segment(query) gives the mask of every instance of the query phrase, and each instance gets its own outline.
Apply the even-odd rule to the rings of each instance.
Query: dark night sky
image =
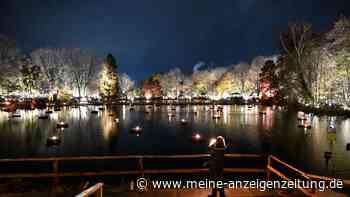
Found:
[[[121,72],[126,72],[133,78],[139,80],[155,72],[164,71],[177,66],[187,72],[191,71],[194,64],[200,60],[214,63],[218,65],[226,65],[242,61],[248,61],[256,55],[270,55],[278,53],[278,33],[286,29],[288,22],[303,21],[311,22],[317,31],[327,31],[340,13],[350,17],[350,0],[175,0],[94,0],[0,0],[0,33],[17,40],[19,46],[26,52],[39,47],[76,47],[92,49],[101,56],[111,52],[118,60]]]

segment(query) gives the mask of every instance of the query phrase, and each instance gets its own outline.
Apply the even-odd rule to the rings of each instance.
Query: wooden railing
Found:
[[[167,159],[171,160],[176,159],[210,159],[210,154],[194,154],[192,155],[149,155],[103,156],[91,156],[69,157],[28,158],[0,159],[0,164],[14,163],[18,164],[25,163],[36,163],[49,162],[52,166],[52,170],[48,172],[31,172],[9,173],[0,173],[0,178],[33,178],[44,177],[53,178],[53,192],[58,184],[60,177],[89,176],[120,175],[138,175],[143,176],[146,174],[205,174],[209,172],[208,167],[188,168],[171,168],[153,169],[145,167],[145,159]],[[224,172],[228,174],[231,173],[267,173],[267,179],[271,179],[273,174],[276,175],[284,180],[291,180],[288,175],[283,173],[272,164],[278,164],[297,175],[302,179],[307,180],[322,180],[328,182],[335,179],[334,178],[315,175],[304,172],[281,160],[274,156],[269,156],[267,159],[267,167],[228,167],[224,168]],[[60,163],[68,161],[77,161],[81,162],[92,161],[107,161],[109,160],[132,160],[136,162],[138,167],[136,169],[128,170],[117,170],[81,171],[60,171],[59,169]],[[264,160],[266,166],[266,156],[258,154],[225,154],[225,159],[253,159]],[[103,184],[97,184],[82,193],[81,193],[79,197],[85,197],[93,193],[100,192],[102,193],[102,188]],[[316,196],[314,190],[299,188],[297,189],[308,196]],[[350,188],[350,180],[342,180],[345,188]]]
[[[0,173],[0,178],[20,178],[43,177],[58,177],[81,176],[89,176],[112,175],[135,174],[148,174],[171,173],[204,173],[208,172],[208,168],[202,168],[186,169],[188,168],[180,169],[144,169],[144,159],[189,159],[204,158],[208,158],[211,156],[208,154],[193,154],[191,155],[143,155],[109,156],[90,156],[68,157],[59,157],[37,158],[27,158],[5,159],[0,159],[0,164],[5,163],[9,163],[14,162],[18,163],[29,162],[52,162],[52,172],[18,173]],[[59,172],[59,163],[65,161],[83,161],[104,160],[102,161],[111,160],[127,160],[125,159],[137,160],[140,168],[133,170],[103,171],[69,172]],[[225,172],[230,173],[236,173],[240,172],[245,173],[249,173],[253,172],[260,173],[265,173],[267,169],[263,168],[224,168]],[[263,159],[265,157],[263,155],[255,154],[225,154],[225,158],[259,158]]]
[[[306,173],[300,170],[285,162],[274,156],[270,155],[268,158],[267,171],[267,179],[270,180],[272,179],[272,174],[274,174],[283,179],[288,181],[291,180],[287,175],[274,167],[273,166],[273,162],[276,162],[284,167],[288,170],[297,174],[302,179],[309,181],[315,180],[320,181],[324,181],[327,183],[331,181],[336,179],[337,178],[322,176]],[[307,196],[311,196],[314,197],[318,196],[316,193],[316,188],[308,189],[300,188],[296,188]],[[343,186],[346,188],[350,188],[350,180],[340,180],[343,182]]]
[[[93,186],[85,190],[79,194],[74,197],[86,197],[94,195],[96,197],[103,197],[103,183],[98,183]]]
[[[208,167],[190,168],[162,169],[149,169],[144,167],[144,159],[190,159],[209,158],[210,154],[194,154],[192,155],[137,155],[115,156],[90,156],[68,157],[59,157],[37,158],[27,158],[5,159],[0,159],[0,164],[13,163],[38,163],[49,162],[52,166],[52,171],[46,172],[32,172],[10,173],[0,173],[0,178],[35,178],[44,177],[53,178],[53,186],[52,190],[55,191],[58,185],[60,177],[94,176],[115,175],[138,175],[143,176],[147,174],[205,174],[209,172]],[[130,170],[103,170],[99,169],[98,171],[70,171],[68,172],[59,170],[60,163],[67,161],[77,161],[81,162],[92,161],[107,161],[110,160],[135,160],[138,164],[138,168]],[[236,168],[224,168],[224,173],[266,173],[266,167],[256,168]],[[257,154],[225,154],[225,158],[238,159],[248,158],[259,159],[266,159],[265,156]]]

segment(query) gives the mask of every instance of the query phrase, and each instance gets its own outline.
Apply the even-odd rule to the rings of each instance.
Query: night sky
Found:
[[[0,33],[15,39],[20,47],[27,53],[36,48],[43,47],[76,47],[92,49],[99,55],[113,54],[118,60],[121,72],[127,72],[132,78],[139,80],[155,72],[166,71],[176,66],[190,73],[194,64],[199,61],[211,62],[215,65],[227,65],[236,63],[240,61],[249,61],[256,55],[272,55],[278,53],[278,36],[280,32],[285,30],[289,22],[307,21],[312,23],[315,30],[322,32],[331,28],[333,22],[341,13],[346,16],[350,16],[350,0],[122,0],[80,0],[0,0]]]

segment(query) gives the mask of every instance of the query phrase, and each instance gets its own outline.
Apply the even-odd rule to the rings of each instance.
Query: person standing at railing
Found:
[[[224,155],[226,147],[225,139],[221,136],[219,136],[215,139],[211,140],[209,146],[211,157],[211,158],[209,162],[209,175],[211,180],[216,182],[217,183],[219,181],[223,181],[224,175],[223,177],[224,161]],[[222,188],[213,187],[212,190],[212,194],[208,196],[211,197],[216,197],[217,195],[218,190],[219,192],[221,197],[225,196],[224,190],[223,186]]]

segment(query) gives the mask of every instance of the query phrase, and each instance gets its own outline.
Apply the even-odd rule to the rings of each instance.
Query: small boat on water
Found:
[[[12,114],[11,115],[12,118],[18,118],[22,116],[18,113],[14,113]]]
[[[46,143],[47,146],[57,146],[61,144],[61,138],[59,136],[53,135],[55,136],[51,136],[47,138],[47,142]]]
[[[267,114],[266,111],[260,111],[259,114],[262,115],[266,115]]]
[[[58,123],[57,124],[57,128],[68,128],[68,123],[66,123],[62,121]]]
[[[313,127],[311,125],[307,124],[298,124],[297,127],[299,128],[310,129]]]
[[[183,125],[187,125],[188,123],[189,122],[185,119],[181,119],[181,124]]]
[[[52,114],[54,112],[51,110],[46,110],[45,113],[48,114]]]
[[[99,111],[103,111],[104,109],[104,107],[99,107],[98,109]]]
[[[98,114],[98,111],[97,110],[93,110],[92,109],[91,114]]]
[[[213,117],[213,119],[220,119],[222,117],[218,114],[214,114]]]
[[[38,119],[43,119],[41,120],[48,119],[49,119],[49,115],[45,114],[41,115],[40,116],[39,114]]]

